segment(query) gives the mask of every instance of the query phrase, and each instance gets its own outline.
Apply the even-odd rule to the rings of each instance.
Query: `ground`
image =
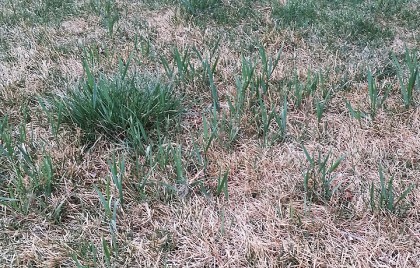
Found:
[[[418,267],[420,263],[420,77],[419,73],[420,23],[420,2],[416,0],[358,0],[338,1],[316,0],[233,0],[160,0],[154,1],[88,0],[0,0],[0,267]]]

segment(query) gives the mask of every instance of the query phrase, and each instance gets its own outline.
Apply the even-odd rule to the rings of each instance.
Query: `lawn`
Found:
[[[0,0],[0,267],[418,267],[420,263],[420,12],[420,0],[142,0]]]

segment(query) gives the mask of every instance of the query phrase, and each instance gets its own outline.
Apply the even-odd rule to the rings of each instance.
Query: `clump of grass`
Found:
[[[338,190],[341,184],[335,181],[336,175],[335,177],[334,172],[340,164],[344,160],[343,156],[335,160],[329,165],[331,155],[331,151],[324,157],[319,150],[316,156],[315,153],[311,155],[304,146],[302,146],[307,160],[310,164],[309,168],[305,171],[304,176],[304,186],[306,197],[310,201],[319,201],[323,202],[330,201],[335,192]]]
[[[115,24],[119,21],[120,15],[118,10],[117,3],[113,0],[91,0],[90,2],[90,6],[92,10],[102,17],[104,26],[106,27],[110,36],[113,37],[114,33],[114,28]]]
[[[379,166],[380,189],[376,189],[373,183],[371,184],[370,191],[370,204],[372,211],[377,210],[385,210],[392,213],[402,216],[404,215],[408,208],[406,201],[408,194],[414,189],[414,185],[410,184],[398,197],[395,191],[394,184],[394,177],[391,177],[387,182],[383,172],[382,166]],[[379,197],[374,193],[379,192]]]
[[[90,71],[88,64],[84,61],[85,72],[87,77],[86,81],[60,98],[54,98],[53,105],[56,110],[61,110],[63,123],[69,123],[77,126],[81,128],[89,139],[94,139],[99,135],[104,135],[113,140],[122,140],[135,141],[131,134],[136,132],[129,130],[139,129],[138,133],[145,135],[145,132],[158,127],[177,115],[181,112],[180,99],[173,91],[171,87],[156,79],[153,79],[144,74],[139,74],[127,79],[127,72],[128,64],[124,67],[120,66],[120,73],[113,77],[108,77],[101,75],[96,79]]]
[[[398,61],[394,53],[392,56],[393,63],[397,71],[397,76],[399,81],[400,87],[401,96],[404,103],[406,109],[407,109],[414,104],[414,90],[417,81],[417,86],[419,86],[419,65],[417,61],[416,52],[414,51],[411,52],[407,49],[405,53],[405,63],[408,68],[408,78],[406,78],[405,71]]]
[[[57,178],[53,161],[51,155],[42,148],[42,152],[41,157],[37,156],[37,144],[27,141],[29,134],[26,128],[26,119],[23,120],[18,127],[17,135],[14,133],[15,127],[11,125],[7,116],[0,120],[0,204],[4,203],[15,210],[25,214],[29,213],[34,207],[40,210],[45,209],[47,204],[45,200],[50,197],[54,191],[55,185]]]

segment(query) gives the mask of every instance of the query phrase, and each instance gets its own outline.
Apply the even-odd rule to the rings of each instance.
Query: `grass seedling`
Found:
[[[119,15],[116,4],[114,0],[105,0],[104,5],[104,9],[103,14],[104,22],[107,28],[108,32],[111,37],[113,37],[114,33],[114,27],[116,23],[119,19]]]
[[[116,219],[119,202],[117,199],[114,203],[112,217],[109,224],[110,228],[111,238],[111,247],[116,254],[118,253],[118,249],[117,236],[117,219]]]
[[[300,108],[302,104],[304,99],[308,96],[314,96],[318,89],[322,83],[323,79],[321,74],[313,74],[308,69],[307,76],[305,83],[300,81],[297,74],[295,74],[293,80],[289,84],[289,90],[293,92],[294,105],[296,108]],[[331,90],[323,89],[322,94],[323,104],[330,98]]]
[[[388,182],[387,182],[385,177],[383,173],[383,169],[381,165],[379,167],[380,188],[379,191],[379,200],[376,201],[376,197],[375,193],[377,190],[372,182],[370,189],[370,205],[373,212],[376,209],[383,209],[392,213],[395,213],[399,215],[403,215],[407,210],[407,206],[404,202],[410,192],[414,189],[414,185],[410,184],[397,198],[395,191],[393,183],[394,181],[394,177],[391,177]]]
[[[304,86],[298,79],[297,75],[295,75],[293,83],[294,89],[294,104],[296,108],[300,108],[301,105],[303,100],[305,91]]]
[[[213,101],[213,108],[214,106],[217,111],[220,111],[220,104],[217,87],[216,86],[214,82],[214,78],[215,64],[213,68],[208,62],[206,59],[203,63],[204,71],[205,69],[208,75],[208,79],[210,87],[212,99]]]
[[[141,155],[145,155],[146,153],[145,148],[145,144],[148,144],[149,140],[148,136],[144,127],[139,121],[133,120],[133,118],[130,118],[129,121],[130,122],[130,126],[127,132],[130,147],[134,149],[135,152],[140,154]]]
[[[331,153],[330,151],[324,158],[319,150],[318,153],[317,158],[315,158],[315,153],[310,155],[306,148],[302,145],[306,158],[310,165],[308,169],[304,172],[304,188],[306,195],[311,202],[315,198],[319,201],[325,202],[326,201],[330,201],[335,192],[338,190],[341,184],[339,183],[335,183],[335,177],[333,173],[338,167],[344,158],[342,157],[332,162],[329,167],[328,164],[330,159]]]
[[[259,48],[259,52],[262,63],[262,69],[265,80],[267,82],[270,80],[271,76],[273,73],[279,62],[282,51],[282,47],[279,51],[274,59],[267,59],[267,57],[265,49],[261,46]]]
[[[264,47],[260,46],[259,48],[259,52],[262,65],[262,70],[261,85],[263,89],[263,93],[266,93],[269,81],[273,73],[279,62],[282,50],[282,47],[274,59],[270,58],[270,59],[267,58],[266,49],[265,51]]]
[[[141,55],[145,57],[149,57],[151,55],[152,49],[152,45],[151,40],[142,36],[138,37],[138,35],[135,35],[134,45],[135,51],[140,51]]]
[[[321,99],[316,98],[315,102],[315,106],[316,114],[318,125],[320,124],[322,117],[325,111],[327,105],[331,98],[331,90],[323,90]],[[315,85],[315,88],[310,87],[310,94],[313,94],[315,91],[317,87],[318,79]]]
[[[47,119],[50,126],[52,135],[57,139],[58,133],[62,122],[62,118],[64,106],[62,103],[58,103],[56,107],[56,112],[54,113],[51,108],[47,108],[45,101],[39,97],[38,101],[42,109],[47,116]]]
[[[189,73],[189,68],[192,68],[190,61],[189,49],[185,49],[184,53],[182,55],[176,47],[173,52],[173,56],[177,67],[177,74],[179,79],[181,83],[185,83],[187,77]]]
[[[112,199],[110,195],[109,190],[106,191],[106,196],[103,195],[101,191],[96,187],[98,186],[94,186],[95,189],[99,197],[101,203],[105,210],[105,213],[108,218],[111,218],[112,214],[111,207],[111,203]],[[109,188],[109,181],[107,184],[107,188]]]
[[[373,77],[372,78],[372,74],[369,70],[368,75],[368,91],[370,103],[370,114],[372,119],[374,119],[377,112],[377,109],[379,101],[378,102],[379,97],[379,93],[377,89],[376,83]]]
[[[53,162],[50,154],[43,149],[41,156],[35,155],[36,151],[33,144],[28,144],[27,139],[28,134],[26,128],[27,123],[25,117],[18,127],[18,131],[13,131],[13,127],[9,123],[7,116],[0,121],[0,174],[5,177],[0,180],[0,191],[2,202],[7,202],[12,208],[25,214],[30,212],[31,206],[35,204],[37,209],[43,209],[46,205],[44,200],[52,195],[55,176]]]
[[[0,151],[3,157],[7,157],[7,159],[12,160],[15,151],[13,139],[10,128],[8,116],[3,117],[5,118],[0,119],[0,142],[1,140],[0,147]]]
[[[318,125],[321,121],[322,117],[325,110],[326,101],[324,100],[316,100],[315,106],[316,108],[316,113]]]
[[[228,195],[228,171],[227,171],[222,175],[224,176],[219,176],[216,191],[216,196],[221,196],[219,195],[223,192],[224,195],[226,200],[228,200],[229,196]]]
[[[284,140],[286,138],[287,130],[287,118],[288,106],[287,99],[285,96],[281,114],[281,118],[276,112],[275,117],[275,119],[279,127],[280,135],[281,140]]]
[[[271,122],[273,118],[273,113],[270,113],[264,102],[261,97],[261,94],[258,100],[259,102],[259,113],[262,126],[263,143],[265,147],[266,146],[268,141],[268,137],[269,129]]]
[[[122,181],[125,175],[125,163],[124,159],[120,160],[118,164],[118,166],[115,157],[114,155],[112,158],[112,162],[109,163],[112,180],[118,191],[120,204],[123,206],[124,205],[124,201],[122,185]]]
[[[177,177],[176,179],[177,183],[181,184],[185,184],[186,183],[186,179],[184,175],[184,172],[182,162],[182,157],[181,146],[179,146],[174,154],[174,159],[176,171]]]
[[[208,121],[204,115],[203,116],[203,137],[204,147],[203,151],[205,156],[212,142],[216,137],[217,135],[217,126],[210,126]]]
[[[53,189],[54,175],[54,171],[51,156],[45,153],[43,155],[43,159],[42,164],[38,173],[39,173],[38,184],[39,182],[41,188],[43,192],[46,197],[50,197]]]
[[[93,242],[87,241],[83,241],[79,244],[79,248],[78,253],[75,253],[71,254],[71,256],[76,265],[77,268],[87,268],[90,266],[84,266],[79,262],[78,257],[80,257],[85,262],[89,263],[93,265],[93,267],[98,267],[98,252],[97,248]]]
[[[359,109],[357,110],[352,107],[351,103],[346,100],[346,106],[351,116],[359,121],[359,125],[361,125],[361,120],[362,118],[366,117],[366,115],[363,111]]]
[[[407,64],[409,73],[408,78],[409,79],[405,79],[405,74],[403,69],[396,58],[395,54],[392,54],[392,58],[395,69],[396,68],[398,80],[399,80],[401,96],[404,103],[406,110],[413,104],[413,95],[416,81],[418,81],[419,66],[417,60],[416,54],[413,50],[412,54],[407,48],[405,55],[405,63]]]
[[[174,73],[175,75],[174,69],[175,71],[174,66],[170,65],[170,61],[163,55],[161,55],[160,60],[162,65],[163,65],[167,78],[171,81],[174,79]]]
[[[229,98],[227,100],[229,108],[229,118],[225,119],[225,124],[227,127],[229,139],[229,144],[233,143],[236,139],[239,132],[241,122],[243,113],[246,108],[246,103],[249,99],[248,96],[250,87],[254,77],[255,64],[250,60],[248,60],[242,57],[242,69],[241,76],[235,78],[235,85],[236,93],[233,99]]]
[[[102,247],[104,255],[104,256],[106,267],[111,267],[111,253],[110,248],[106,240],[102,237]]]

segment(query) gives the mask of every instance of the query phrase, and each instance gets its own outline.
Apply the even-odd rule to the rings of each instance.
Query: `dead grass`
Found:
[[[393,50],[399,57],[406,47],[419,50],[418,33],[399,26],[394,39],[380,48],[351,49],[349,54],[331,50],[319,40],[304,37],[298,30],[274,28],[267,3],[261,3],[258,10],[263,18],[260,25],[242,20],[235,27],[209,22],[205,29],[198,27],[194,20],[185,19],[177,6],[169,4],[153,10],[142,4],[116,1],[122,11],[113,37],[109,35],[100,16],[86,12],[65,18],[59,25],[2,25],[0,32],[9,48],[0,53],[0,119],[8,116],[13,127],[13,136],[19,136],[19,123],[23,121],[22,108],[27,106],[31,119],[23,125],[27,132],[26,142],[38,163],[45,152],[51,155],[55,169],[54,191],[49,198],[29,191],[30,211],[26,214],[17,210],[6,201],[0,201],[0,266],[27,267],[76,267],[78,262],[86,267],[108,267],[102,240],[111,246],[110,267],[417,267],[420,262],[420,142],[420,113],[418,103],[406,111],[401,101],[395,76],[384,78],[394,86],[384,108],[380,108],[374,120],[351,118],[345,104],[345,100],[365,111],[369,110],[366,75],[366,66],[382,71],[389,59],[387,53]],[[202,158],[203,115],[210,118],[211,94],[199,71],[193,83],[180,84],[177,89],[189,98],[184,99],[185,112],[179,125],[161,146],[172,148],[181,146],[183,171],[189,186],[176,182],[177,172],[174,157],[170,155],[165,167],[149,165],[147,155],[137,155],[123,144],[113,143],[101,136],[95,143],[84,143],[82,130],[64,124],[55,138],[50,125],[36,98],[71,90],[83,76],[82,57],[84,48],[96,49],[99,55],[93,67],[94,73],[116,73],[119,58],[126,60],[133,50],[136,35],[150,41],[150,54],[137,51],[131,71],[143,70],[160,77],[165,76],[160,57],[169,55],[174,45],[181,49],[194,46],[208,54],[212,44],[220,37],[219,60],[215,77],[222,108],[219,118],[230,113],[227,98],[235,95],[235,78],[241,74],[241,56],[257,59],[259,43],[273,56],[283,46],[283,54],[269,84],[274,89],[266,98],[267,103],[281,107],[286,88],[282,86],[293,78],[294,73],[304,82],[309,70],[323,72],[327,86],[334,89],[334,94],[319,124],[311,101],[308,97],[301,108],[294,107],[290,96],[286,140],[264,147],[255,128],[255,114],[251,107],[245,111],[237,141],[231,146],[226,145],[227,133],[221,133],[211,144],[206,155],[207,165],[203,166],[196,156],[196,146]],[[328,203],[306,201],[302,174],[308,166],[301,144],[311,152],[332,153],[333,158],[346,157],[335,172],[337,183],[341,183],[339,190]],[[384,167],[386,177],[395,176],[396,192],[400,193],[411,183],[417,185],[407,198],[410,208],[403,217],[383,211],[372,211],[369,206],[369,188],[372,182],[379,187],[378,164]],[[126,175],[123,179],[125,205],[116,209],[116,232],[112,232],[107,216],[95,190],[96,185],[105,194],[110,161],[113,155],[126,159]],[[7,196],[14,175],[4,156],[0,154],[0,198]],[[228,171],[228,198],[215,195],[219,176]],[[118,199],[118,192],[111,181],[109,189],[113,202]],[[201,64],[195,56],[192,60],[198,71]],[[113,233],[118,248],[111,248]],[[203,190],[192,182],[202,182]],[[140,190],[144,177],[148,183]],[[156,142],[151,148],[156,155]],[[136,171],[136,164],[144,169]],[[0,135],[0,146],[5,144]]]

